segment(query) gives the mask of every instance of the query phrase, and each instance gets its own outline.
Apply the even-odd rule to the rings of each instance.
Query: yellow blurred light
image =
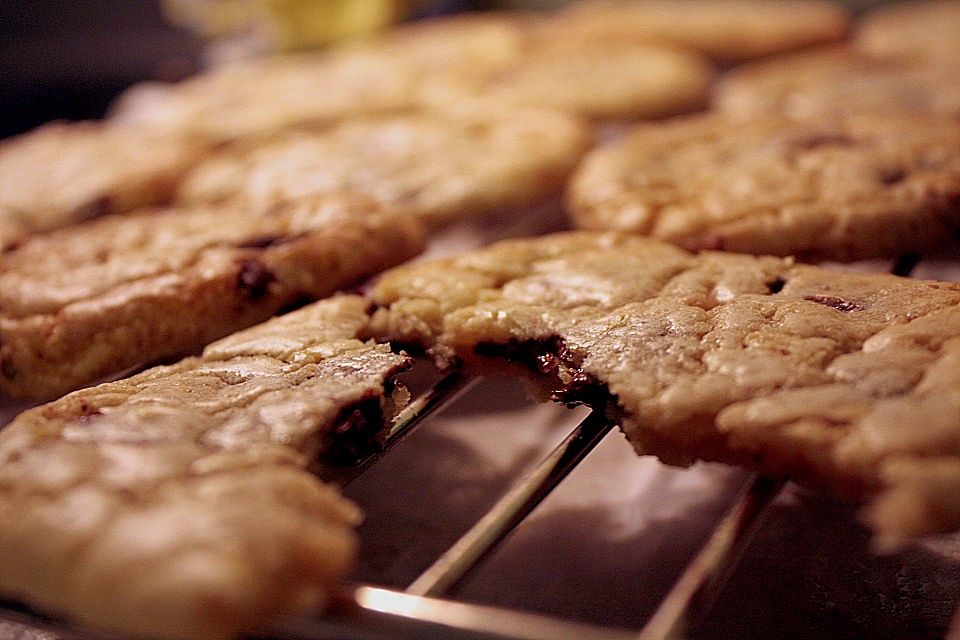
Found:
[[[206,38],[213,40],[255,34],[274,51],[287,51],[311,48],[347,38],[363,35],[383,28],[403,18],[409,11],[412,3],[402,0],[163,0],[165,12],[169,19],[177,24],[193,29]]]

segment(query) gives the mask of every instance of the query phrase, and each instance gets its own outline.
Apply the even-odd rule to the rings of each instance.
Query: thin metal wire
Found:
[[[750,538],[749,533],[783,486],[785,482],[757,476],[745,491],[741,493],[716,527],[698,554],[690,563],[641,632],[639,640],[673,640],[681,637],[684,630],[693,617],[694,608],[704,611],[716,596],[723,576],[727,574],[740,555]]]
[[[289,620],[274,629],[275,636],[290,640],[317,640],[321,638],[336,638],[340,640],[630,640],[636,640],[636,632],[565,621],[522,612],[423,597],[390,590],[360,586],[353,596],[354,608],[328,614],[322,618],[309,618]]]
[[[553,490],[611,429],[612,425],[601,412],[593,411],[535,468],[528,473],[517,483],[456,543],[406,589],[406,593],[421,596],[438,596],[447,592],[474,567]]]
[[[388,452],[406,437],[418,423],[434,413],[444,409],[478,383],[480,379],[455,370],[448,373],[426,390],[407,404],[395,417],[388,433],[383,451],[370,457],[375,460]],[[357,464],[362,465],[367,463],[366,459]]]
[[[378,451],[365,457],[354,464],[346,467],[322,470],[323,478],[344,486],[362,474],[414,432],[419,425],[429,416],[444,409],[474,386],[480,379],[471,377],[459,371],[454,371],[445,375],[428,389],[408,403],[395,417],[385,440],[384,446]]]

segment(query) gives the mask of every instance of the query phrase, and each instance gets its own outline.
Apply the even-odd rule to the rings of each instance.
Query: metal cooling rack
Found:
[[[735,501],[643,630],[637,631],[587,625],[520,612],[442,599],[551,493],[614,427],[599,411],[592,411],[537,465],[526,473],[451,547],[403,591],[364,586],[356,587],[344,608],[322,619],[304,618],[286,620],[269,636],[297,640],[339,639],[368,640],[376,638],[453,640],[458,639],[495,640],[664,640],[681,637],[682,629],[710,604],[731,562],[735,561],[749,537],[751,528],[782,487],[782,483],[757,476]],[[427,417],[466,391],[476,380],[456,371],[441,379],[436,385],[416,399],[397,419],[388,439],[387,451],[395,446]],[[358,475],[378,459],[380,455],[362,462],[355,470]]]
[[[360,585],[345,593],[333,612],[321,618],[307,617],[285,619],[257,639],[328,640],[430,639],[435,640],[665,640],[679,637],[684,625],[709,603],[718,583],[744,543],[753,524],[780,489],[780,483],[758,477],[739,496],[667,596],[659,610],[641,631],[600,627],[521,612],[442,599],[506,537],[575,468],[614,427],[600,411],[591,411],[544,459],[519,479],[480,520],[433,564],[403,591]],[[352,466],[336,470],[332,477],[345,485],[362,474],[418,428],[432,414],[449,405],[479,381],[455,371],[444,376],[413,400],[395,419],[383,450]],[[85,640],[91,637],[63,623],[7,603],[0,610],[0,639],[5,640]],[[97,640],[108,640],[110,636],[96,635]]]

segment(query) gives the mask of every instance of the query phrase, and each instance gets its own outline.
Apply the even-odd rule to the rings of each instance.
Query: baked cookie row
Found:
[[[0,144],[0,250],[15,244],[28,234],[43,232],[107,213],[122,213],[141,206],[168,203],[180,179],[203,158],[218,155],[223,144],[268,140],[296,128],[324,129],[342,121],[414,110],[459,108],[468,101],[478,109],[524,107],[564,111],[590,119],[629,119],[666,116],[705,106],[714,72],[709,57],[742,59],[836,39],[847,31],[850,19],[844,11],[819,0],[760,2],[753,0],[709,0],[692,13],[681,3],[654,1],[637,13],[657,18],[632,24],[630,33],[615,38],[605,32],[610,8],[589,2],[554,17],[512,14],[449,18],[400,28],[383,35],[339,46],[325,52],[231,63],[176,84],[145,84],[129,90],[117,103],[110,118],[104,123],[59,123]]]
[[[286,309],[349,287],[415,256],[424,245],[424,229],[465,216],[521,208],[557,192],[590,144],[587,120],[676,114],[705,104],[713,66],[836,39],[850,29],[848,15],[829,4],[720,0],[688,5],[642,0],[635,5],[584,3],[548,19],[485,17],[416,26],[324,54],[229,66],[175,86],[140,87],[126,97],[109,123],[51,126],[0,148],[13,182],[0,216],[0,391],[31,397],[51,397],[131,366],[202,351],[201,355],[72,394],[22,415],[0,433],[0,572],[0,594],[96,628],[160,638],[231,638],[286,615],[316,611],[330,602],[353,563],[358,510],[313,475],[334,455],[352,458],[377,444],[406,395],[394,377],[410,364],[402,345],[428,350],[440,365],[522,371],[559,402],[588,404],[619,423],[637,449],[675,463],[716,459],[817,483],[869,501],[868,518],[885,545],[960,528],[960,405],[960,286],[886,276],[841,274],[795,263],[787,254],[846,259],[927,249],[957,229],[960,133],[950,95],[955,69],[922,52],[907,62],[833,51],[730,73],[720,86],[719,107],[728,113],[646,125],[588,157],[569,188],[573,214],[581,226],[634,230],[675,244],[626,233],[584,232],[513,241],[450,259],[403,266],[387,273],[366,296],[341,294],[202,347]],[[905,45],[881,34],[895,14],[865,22],[854,44],[886,55]],[[97,215],[131,212],[46,235],[26,236]],[[779,254],[690,253],[676,246]],[[906,86],[922,99],[893,95]]]
[[[135,365],[195,352],[212,340],[270,317],[282,308],[360,284],[366,278],[416,255],[424,245],[423,224],[433,227],[458,219],[530,207],[559,191],[589,142],[587,131],[578,120],[559,113],[528,110],[485,113],[472,111],[442,116],[422,113],[351,122],[315,136],[304,131],[245,155],[225,155],[198,168],[179,188],[180,205],[109,217],[27,240],[0,256],[0,392],[26,398],[52,398]]]
[[[357,296],[337,296],[214,343],[198,357],[76,393],[22,414],[0,433],[0,594],[96,629],[149,638],[231,639],[286,614],[319,610],[327,606],[353,565],[360,512],[314,474],[328,459],[341,460],[373,450],[407,396],[393,378],[409,366],[409,358],[361,339],[369,302]]]
[[[214,343],[201,356],[81,391],[22,414],[0,433],[0,594],[99,629],[163,638],[231,638],[285,615],[317,611],[333,598],[352,562],[357,511],[311,473],[375,448],[407,395],[393,378],[410,364],[398,345],[415,346],[431,354],[442,367],[465,365],[501,375],[512,368],[533,380],[541,393],[566,404],[587,404],[619,424],[639,452],[684,465],[695,459],[719,460],[819,484],[870,502],[867,516],[883,545],[897,545],[916,536],[953,531],[960,527],[960,285],[880,275],[838,273],[780,258],[716,252],[691,254],[673,245],[628,234],[580,232],[509,241],[455,257],[401,266],[385,274],[367,296],[336,296]]]

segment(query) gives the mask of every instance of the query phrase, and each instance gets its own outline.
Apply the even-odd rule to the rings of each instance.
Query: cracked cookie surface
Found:
[[[322,194],[359,194],[392,211],[398,211],[433,224],[533,204],[557,192],[589,145],[589,130],[576,119],[562,113],[525,109],[521,110],[462,111],[455,113],[420,113],[385,117],[355,119],[325,130],[294,132],[244,152],[228,153],[200,165],[182,184],[178,198],[185,202],[210,202],[234,200],[255,208],[268,208],[276,204]]]
[[[749,122],[732,122],[716,116],[690,118],[659,125],[638,127],[621,141],[591,152],[577,171],[568,196],[577,226],[601,230],[626,230],[667,240],[691,249],[715,249],[844,261],[924,250],[946,243],[960,226],[960,121],[938,117],[858,114],[840,118],[810,121],[794,121],[778,116],[759,117]]]
[[[103,219],[34,239],[0,258],[0,391],[19,397],[49,398],[136,365],[195,352],[213,340],[266,319],[288,305],[329,295],[416,255],[423,246],[419,227],[407,217],[385,214],[364,200],[309,200],[257,214],[237,207],[210,207],[152,212]]]
[[[306,469],[338,453],[344,439],[378,440],[396,408],[390,398],[394,376],[409,366],[409,358],[356,338],[368,319],[368,302],[357,296],[337,296],[210,345],[201,356],[79,392],[24,413],[0,433],[0,594],[100,630],[145,637],[227,639],[260,629],[281,615],[314,612],[325,606],[352,565],[357,545],[352,529],[359,522],[359,510]]]
[[[48,231],[102,215],[125,212],[138,207],[168,202],[172,198],[177,182],[211,148],[199,139],[155,134],[134,128],[89,121],[85,122],[54,122],[0,143],[0,251],[9,248],[31,233]]]
[[[371,293],[377,309],[371,327],[374,336],[430,349],[438,361],[490,364],[490,355],[508,358],[530,372],[561,402],[586,402],[613,415],[637,449],[681,464],[697,458],[742,463],[765,472],[796,475],[853,494],[874,497],[871,519],[885,540],[960,528],[960,504],[949,490],[958,484],[960,425],[960,285],[887,276],[831,272],[781,258],[710,252],[695,255],[656,240],[627,234],[578,232],[501,243],[457,257],[408,265],[386,272]],[[940,482],[924,485],[905,472],[912,464]],[[894,506],[909,501],[909,512]]]

